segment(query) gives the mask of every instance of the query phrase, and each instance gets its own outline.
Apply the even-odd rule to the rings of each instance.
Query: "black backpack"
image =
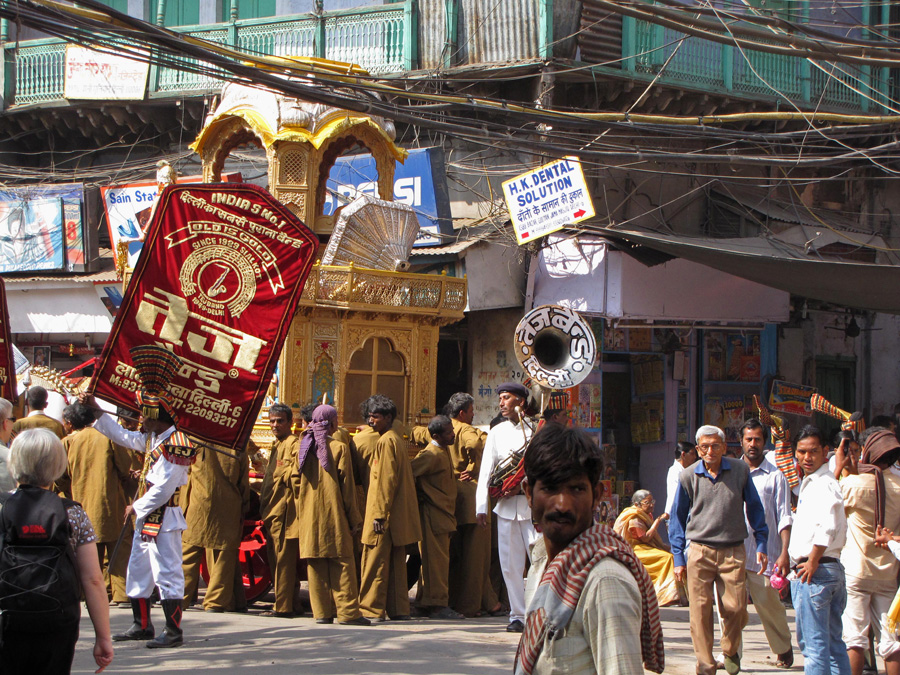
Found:
[[[71,542],[67,507],[75,503],[59,497],[50,491],[30,486],[21,486],[14,493],[0,495],[0,616],[3,631],[17,631],[33,633],[47,633],[70,627],[79,622],[81,589]]]

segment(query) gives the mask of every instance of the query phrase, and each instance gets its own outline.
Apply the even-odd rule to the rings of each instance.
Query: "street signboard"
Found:
[[[523,244],[594,216],[594,209],[579,160],[575,157],[565,157],[522,174],[502,183],[504,195],[518,243]]]

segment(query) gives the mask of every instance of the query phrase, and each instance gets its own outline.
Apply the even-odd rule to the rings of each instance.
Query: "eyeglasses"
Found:
[[[718,449],[722,447],[722,443],[715,443],[711,444],[705,444],[697,446],[699,450],[703,451],[707,451],[713,449]]]
[[[651,498],[646,498],[639,503],[642,505],[647,506],[654,505],[655,503],[655,499]]]

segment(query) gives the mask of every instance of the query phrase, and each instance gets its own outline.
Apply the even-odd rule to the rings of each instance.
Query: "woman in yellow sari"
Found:
[[[655,588],[659,605],[663,606],[679,602],[680,597],[674,574],[674,557],[658,533],[660,523],[668,518],[665,514],[653,519],[653,508],[655,501],[648,490],[638,490],[632,497],[632,505],[624,510],[617,519],[613,527],[614,531],[632,546],[637,556],[647,569]]]

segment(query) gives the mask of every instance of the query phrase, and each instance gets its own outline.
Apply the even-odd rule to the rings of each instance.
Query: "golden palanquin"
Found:
[[[350,426],[363,422],[358,405],[372,393],[384,393],[396,402],[401,420],[406,424],[435,414],[435,389],[439,327],[462,319],[466,303],[466,279],[349,267],[315,265],[310,276],[280,359],[278,399],[294,407],[326,398],[338,408],[341,423]],[[193,147],[202,158],[204,182],[219,182],[226,156],[241,145],[254,144],[267,150],[269,191],[304,221],[324,240],[331,234],[336,216],[323,216],[326,181],[337,156],[356,148],[372,153],[378,170],[378,191],[381,199],[392,200],[395,161],[405,159],[407,152],[393,143],[395,129],[390,121],[295,99],[230,83],[223,90],[221,103],[209,117]],[[264,411],[253,435],[258,444],[270,440]]]

